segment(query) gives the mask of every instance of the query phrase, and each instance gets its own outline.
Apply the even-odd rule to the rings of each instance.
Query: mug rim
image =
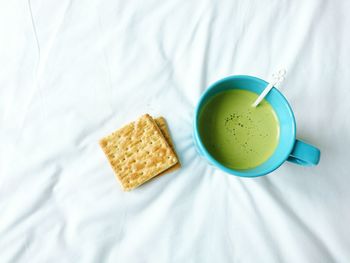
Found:
[[[195,109],[194,130],[195,141],[196,145],[203,154],[205,158],[209,160],[209,162],[217,167],[222,170],[228,173],[236,176],[245,177],[257,177],[262,176],[268,174],[272,172],[278,168],[286,161],[292,150],[294,146],[296,138],[296,124],[294,114],[289,103],[282,93],[278,89],[274,88],[269,92],[273,90],[280,95],[283,102],[287,107],[287,108],[292,120],[292,125],[293,127],[291,136],[293,137],[293,142],[287,148],[280,162],[276,163],[271,169],[258,173],[248,172],[252,169],[246,169],[244,173],[239,170],[230,168],[217,161],[207,150],[202,141],[201,137],[199,133],[198,123],[199,113],[203,106],[203,102],[209,92],[214,89],[220,84],[226,81],[234,79],[244,79],[261,82],[266,85],[269,83],[264,80],[257,77],[252,76],[248,75],[233,75],[218,80],[208,86],[208,87],[201,96],[197,104]]]

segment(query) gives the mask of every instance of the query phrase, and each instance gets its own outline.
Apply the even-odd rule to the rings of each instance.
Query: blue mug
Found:
[[[213,165],[230,174],[243,177],[256,177],[265,175],[273,171],[283,164],[286,160],[304,166],[310,166],[318,164],[320,157],[320,150],[313,146],[296,138],[296,124],[293,112],[289,104],[283,95],[274,87],[265,98],[273,108],[278,118],[280,126],[280,136],[278,145],[272,155],[263,163],[255,168],[242,170],[237,170],[226,167],[215,159],[208,151],[202,141],[198,128],[199,114],[208,100],[215,95],[226,90],[237,89],[247,90],[255,93],[260,94],[268,84],[266,81],[255,77],[243,75],[237,75],[224,78],[216,82],[209,87],[201,97],[195,111],[193,137],[197,149],[200,155],[207,159]]]

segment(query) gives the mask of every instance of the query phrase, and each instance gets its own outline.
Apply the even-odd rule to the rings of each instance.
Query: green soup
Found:
[[[259,95],[249,91],[237,89],[233,89],[219,93],[211,98],[203,107],[199,115],[199,133],[206,148],[211,155],[219,162],[227,167],[234,169],[248,169],[256,167],[266,161],[273,153],[278,145],[279,135],[279,124],[278,119],[271,105],[264,99],[255,109],[251,105]]]

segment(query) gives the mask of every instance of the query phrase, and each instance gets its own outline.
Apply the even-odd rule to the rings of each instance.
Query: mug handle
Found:
[[[290,155],[287,159],[288,161],[304,166],[313,166],[318,164],[320,159],[320,150],[317,148],[300,140],[296,139],[294,146]]]

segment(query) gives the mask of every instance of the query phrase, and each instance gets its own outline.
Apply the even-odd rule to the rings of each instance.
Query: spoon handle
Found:
[[[270,82],[263,91],[252,105],[253,107],[257,107],[260,102],[261,102],[274,86],[276,86],[281,83],[283,82],[286,71],[285,69],[282,69],[272,75],[272,81],[270,81]]]

